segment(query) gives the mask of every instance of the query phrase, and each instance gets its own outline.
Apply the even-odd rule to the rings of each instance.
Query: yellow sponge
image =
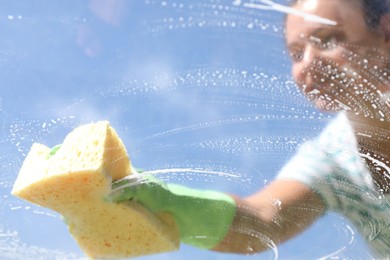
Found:
[[[58,212],[66,219],[69,230],[83,251],[91,258],[124,258],[177,250],[179,246],[179,233],[172,216],[167,213],[156,216],[136,202],[116,203],[109,202],[103,199],[110,191],[112,181],[122,178],[132,173],[132,167],[125,148],[114,129],[113,129],[106,120],[76,128],[66,137],[61,147],[55,155],[49,156],[50,148],[40,144],[33,145],[24,162],[12,190],[12,194],[36,204],[49,208]]]

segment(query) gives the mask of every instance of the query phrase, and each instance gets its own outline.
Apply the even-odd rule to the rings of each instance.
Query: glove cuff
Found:
[[[211,249],[218,245],[224,238],[228,232],[236,213],[236,205],[234,199],[227,194],[215,191],[193,189],[174,184],[168,184],[167,187],[171,194],[168,204],[164,208],[173,214],[179,228],[180,236],[182,242],[188,244],[201,248],[207,249]]]

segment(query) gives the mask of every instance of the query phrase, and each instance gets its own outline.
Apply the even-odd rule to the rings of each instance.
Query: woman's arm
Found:
[[[276,180],[260,191],[246,198],[240,198],[216,191],[192,189],[181,185],[165,183],[153,176],[144,173],[142,182],[135,185],[126,179],[114,185],[111,199],[116,202],[131,200],[138,202],[153,212],[169,212],[174,218],[179,229],[180,241],[198,247],[218,251],[245,254],[249,254],[267,250],[299,233],[305,229],[317,218],[323,214],[325,208],[319,196],[306,186],[299,182],[288,180]]]
[[[276,180],[259,192],[255,194],[243,199],[233,196],[237,205],[237,209],[235,217],[228,234],[220,244],[213,249],[215,251],[245,254],[251,254],[267,250],[278,244],[291,238],[303,231],[325,212],[325,207],[320,196],[305,185],[299,182],[292,180]]]

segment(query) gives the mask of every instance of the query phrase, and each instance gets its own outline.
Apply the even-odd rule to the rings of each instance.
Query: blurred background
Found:
[[[151,170],[178,168],[184,170],[160,177],[166,181],[198,188],[213,189],[245,196],[255,192],[269,182],[302,142],[318,134],[333,115],[319,113],[299,93],[290,75],[290,61],[284,45],[284,14],[278,6],[289,5],[287,1],[253,1],[249,4],[236,0],[183,0],[171,1],[149,0],[0,0],[0,259],[85,259],[57,213],[15,198],[10,193],[22,163],[32,144],[36,142],[51,146],[61,143],[67,133],[79,125],[108,119],[125,143],[131,160],[136,167]],[[357,233],[347,220],[336,214],[330,214],[323,217],[307,231],[295,239],[261,254],[246,256],[210,252],[183,245],[179,251],[139,258],[149,259],[367,259],[369,253]]]

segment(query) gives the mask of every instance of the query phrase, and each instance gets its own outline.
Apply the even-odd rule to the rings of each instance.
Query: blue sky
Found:
[[[302,142],[318,134],[331,116],[319,113],[301,97],[290,76],[290,65],[283,38],[283,14],[274,10],[261,10],[248,8],[236,1],[211,0],[191,1],[170,1],[150,0],[134,1],[118,0],[112,1],[18,0],[0,2],[0,209],[0,254],[7,259],[23,259],[35,257],[41,259],[81,259],[83,255],[67,231],[58,214],[15,198],[9,194],[23,160],[33,142],[39,142],[51,146],[61,142],[67,133],[78,125],[99,120],[109,120],[125,143],[133,163],[137,166],[146,169],[189,168],[219,171],[240,176],[232,178],[187,172],[164,177],[168,181],[201,188],[208,188],[235,193],[243,196],[248,195],[268,183]],[[272,251],[259,255],[265,259],[273,259],[275,255],[282,259],[318,259],[328,256],[354,258],[366,258],[367,250],[349,222],[336,214],[330,214],[319,221],[304,234]],[[178,252],[143,258],[146,259],[243,259],[260,257],[221,254],[200,250],[184,245]]]

